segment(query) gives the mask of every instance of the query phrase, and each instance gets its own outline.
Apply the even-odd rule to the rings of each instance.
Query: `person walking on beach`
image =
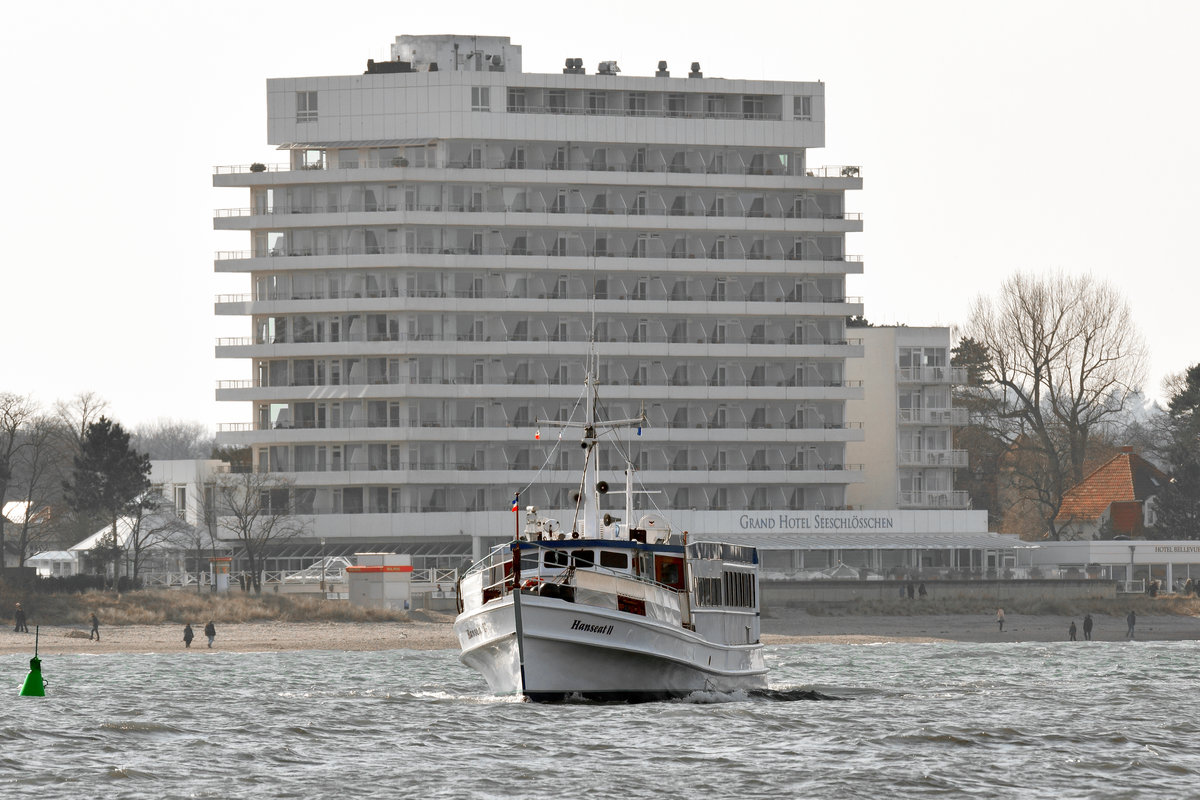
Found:
[[[26,618],[26,614],[20,603],[16,603],[14,616],[15,620],[15,632],[23,632],[28,633]]]
[[[210,620],[206,625],[204,629],[204,633],[208,640],[208,647],[211,649],[215,638],[216,632],[214,623]]]
[[[1093,619],[1089,612],[1085,617],[1083,621],[1083,632],[1085,640],[1090,641],[1093,627]]]
[[[1077,641],[1077,628],[1074,620],[1072,620],[1069,627],[1068,632],[1070,641]]]
[[[926,599],[927,595],[928,594],[924,583],[923,582],[919,584],[918,592],[919,596],[922,600]]]
[[[193,630],[189,623],[184,625],[183,640],[186,648],[189,648],[194,638]]]
[[[999,627],[999,631],[1003,632],[1005,620],[1005,616],[1003,608],[999,608],[997,611],[997,615],[996,617]]]
[[[100,638],[100,633],[98,627],[98,619],[96,614],[92,613],[90,618],[91,626],[91,630],[89,634],[89,640],[94,639],[99,642]]]
[[[1127,623],[1128,627],[1127,632],[1127,638],[1133,639],[1135,636],[1136,614],[1134,610],[1131,610],[1127,616]]]
[[[915,595],[915,589],[913,583],[909,582],[907,585],[907,595],[909,600],[914,599]]]

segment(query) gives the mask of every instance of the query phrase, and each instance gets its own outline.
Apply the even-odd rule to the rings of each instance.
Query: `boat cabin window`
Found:
[[[544,565],[547,567],[567,567],[569,562],[569,557],[567,553],[563,551],[550,549],[545,552],[544,557]]]
[[[660,556],[655,558],[655,580],[659,583],[666,585],[682,592],[685,588],[683,566],[683,559],[678,557]]]
[[[600,551],[600,563],[602,567],[613,569],[628,570],[628,554],[623,552]]]
[[[723,587],[725,599],[725,605],[730,606],[752,608],[755,604],[755,593],[754,576],[749,573],[738,572],[726,570],[723,574]]]
[[[700,607],[710,607],[722,605],[722,584],[720,578],[708,577],[696,577],[695,582],[695,606]]]
[[[572,555],[573,562],[573,566],[577,568],[590,568],[595,566],[595,554],[593,550],[578,550]]]

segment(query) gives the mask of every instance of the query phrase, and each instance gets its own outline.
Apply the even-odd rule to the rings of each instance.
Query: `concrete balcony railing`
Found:
[[[323,171],[352,171],[360,169],[387,169],[402,173],[413,171],[417,174],[424,174],[430,169],[569,171],[729,175],[802,177],[861,179],[861,167],[836,165],[807,167],[803,172],[729,164],[720,169],[709,166],[695,167],[672,164],[639,164],[635,162],[621,164],[577,161],[535,163],[531,161],[508,159],[447,161],[443,166],[409,166],[390,159],[384,160],[367,158],[333,167],[320,163],[296,167],[286,162],[265,164],[219,165],[213,168],[214,175],[231,175]]]
[[[906,450],[902,449],[899,454],[899,465],[907,467],[933,467],[966,468],[968,461],[967,450]]]
[[[959,367],[903,367],[898,369],[899,382],[906,383],[939,384],[953,384],[960,385],[966,383],[966,369]]]
[[[902,425],[961,426],[967,424],[967,408],[923,408],[921,409],[899,409],[898,420]]]
[[[923,508],[938,509],[965,510],[971,508],[971,501],[968,492],[948,490],[944,491],[912,491],[900,493],[898,504],[901,509],[919,509]]]

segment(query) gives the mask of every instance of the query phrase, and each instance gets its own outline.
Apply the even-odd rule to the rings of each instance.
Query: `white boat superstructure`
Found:
[[[583,428],[584,474],[576,518],[568,528],[531,506],[519,511],[516,535],[466,570],[459,585],[460,613],[455,623],[463,662],[481,672],[492,691],[546,701],[571,697],[638,700],[677,697],[697,691],[724,692],[766,688],[766,674],[760,638],[757,552],[751,547],[709,542],[687,543],[687,531],[675,542],[668,522],[657,514],[643,514],[634,526],[632,468],[626,470],[625,496],[625,516],[619,520],[600,510],[600,497],[610,491],[607,482],[599,479],[593,452],[600,436],[615,427],[644,423],[644,419],[598,423],[591,381],[586,422],[553,424]]]

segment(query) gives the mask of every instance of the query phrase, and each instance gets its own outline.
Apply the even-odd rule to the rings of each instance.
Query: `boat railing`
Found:
[[[573,601],[582,605],[627,611],[675,625],[691,621],[687,593],[646,576],[633,575],[596,564],[584,566],[565,565],[547,570],[541,551],[557,551],[566,555],[569,551],[548,546],[535,541],[520,543],[521,560],[520,583],[523,592],[548,594],[542,587],[547,584],[569,587],[573,590]],[[464,608],[469,609],[509,595],[516,587],[512,566],[513,547],[516,542],[510,541],[494,547],[485,557],[472,564],[463,574],[459,594]]]

